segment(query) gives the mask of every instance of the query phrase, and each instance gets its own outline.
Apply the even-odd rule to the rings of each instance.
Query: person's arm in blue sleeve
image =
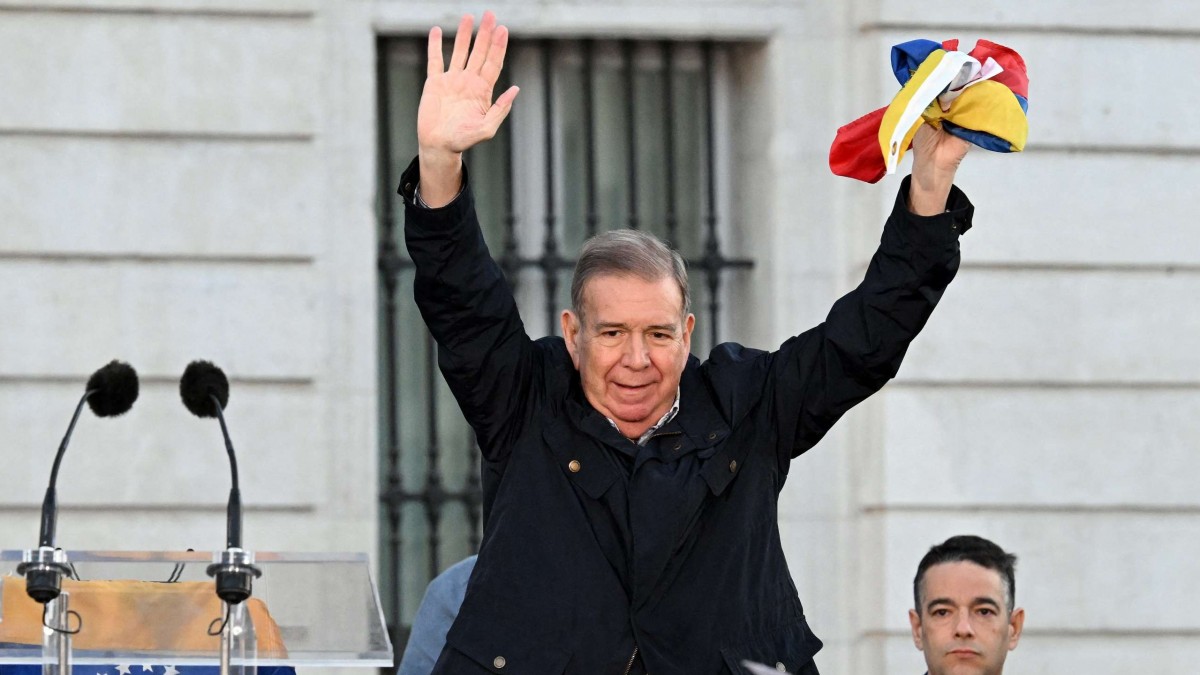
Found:
[[[412,629],[402,657],[397,675],[429,675],[437,661],[445,644],[447,633],[456,618],[465,596],[466,588],[477,557],[472,555],[450,567],[431,581],[414,617]]]

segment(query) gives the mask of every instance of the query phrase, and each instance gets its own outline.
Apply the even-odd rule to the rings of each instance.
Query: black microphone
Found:
[[[61,462],[85,402],[98,417],[110,417],[122,415],[130,409],[137,398],[139,391],[136,371],[127,363],[114,360],[92,374],[87,382],[84,395],[78,403],[66,433],[57,451],[42,507],[38,553],[19,566],[17,571],[26,575],[28,593],[35,601],[46,603],[58,597],[61,587],[61,577],[66,571],[65,565],[60,561],[61,555],[55,555],[54,546],[57,513],[56,484]]]
[[[216,577],[217,595],[230,605],[242,602],[252,594],[252,579],[261,575],[249,553],[241,549],[242,512],[236,456],[223,413],[229,399],[229,382],[222,370],[210,362],[197,359],[187,366],[180,380],[180,394],[186,408],[198,417],[216,417],[219,421],[231,467],[232,484],[227,505],[227,543],[220,562],[209,566],[207,570],[208,574]]]

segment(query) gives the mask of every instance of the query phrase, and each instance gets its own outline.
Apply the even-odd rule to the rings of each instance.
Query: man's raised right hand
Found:
[[[492,138],[510,111],[520,88],[512,86],[492,102],[493,90],[501,72],[508,42],[508,29],[497,25],[495,15],[489,11],[484,14],[473,50],[470,45],[474,17],[466,14],[460,21],[449,66],[443,64],[441,28],[435,26],[429,32],[427,76],[419,105],[417,123],[420,169],[420,192],[422,200],[432,208],[443,206],[454,199],[461,187],[461,153],[478,143]]]

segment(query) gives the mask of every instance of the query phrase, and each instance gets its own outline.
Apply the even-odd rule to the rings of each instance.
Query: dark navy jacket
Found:
[[[741,674],[743,658],[784,667],[790,672],[816,673],[812,660],[821,645],[808,626],[780,545],[776,505],[792,459],[816,444],[842,414],[894,377],[909,343],[921,329],[959,265],[958,235],[969,227],[973,208],[955,187],[946,214],[922,219],[909,213],[899,196],[862,284],[835,304],[826,321],[768,352],[726,343],[715,348],[705,362],[691,356],[681,379],[679,413],[642,448],[625,438],[587,402],[562,338],[529,339],[508,286],[484,244],[469,185],[455,202],[435,210],[412,203],[419,170],[415,161],[402,177],[408,250],[416,266],[415,298],[437,342],[440,368],[477,436],[483,455],[484,539],[460,614],[451,629],[435,674],[596,675],[648,672],[657,675]]]

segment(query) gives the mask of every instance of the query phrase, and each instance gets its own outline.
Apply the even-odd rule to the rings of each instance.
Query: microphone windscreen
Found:
[[[88,405],[98,417],[119,416],[130,410],[139,393],[139,386],[137,374],[133,367],[126,363],[114,360],[97,371],[88,379],[86,390],[95,392],[88,399]]]
[[[201,360],[191,362],[186,368],[180,382],[180,394],[186,408],[198,417],[216,417],[217,413],[211,396],[215,395],[220,404],[221,410],[227,408],[229,392],[229,383],[222,370],[210,362]]]

